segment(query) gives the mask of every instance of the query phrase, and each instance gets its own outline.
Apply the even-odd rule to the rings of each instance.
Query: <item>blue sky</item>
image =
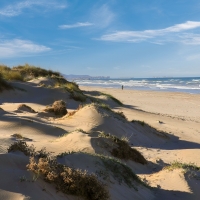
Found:
[[[96,1],[90,0],[0,0],[0,62],[12,67],[17,65],[26,63],[54,70],[59,71],[65,74],[86,74],[96,76],[101,75],[115,77],[151,77],[174,76],[200,76],[200,1],[196,0],[150,0],[100,0]]]

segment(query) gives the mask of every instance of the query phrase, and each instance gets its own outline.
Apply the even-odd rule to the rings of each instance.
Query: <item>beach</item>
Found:
[[[19,151],[7,153],[7,149],[14,142],[24,141],[29,145],[33,145],[38,150],[44,148],[46,152],[51,152],[52,156],[57,156],[57,161],[71,168],[85,170],[89,173],[94,173],[107,187],[111,200],[134,199],[143,200],[158,199],[199,199],[200,169],[193,166],[200,166],[200,94],[194,94],[171,92],[131,90],[118,88],[105,88],[80,86],[80,92],[75,92],[85,98],[84,103],[79,100],[68,91],[60,87],[43,87],[53,82],[48,78],[39,78],[26,82],[12,82],[13,86],[21,89],[7,90],[0,93],[0,127],[1,131],[0,140],[1,174],[0,189],[0,199],[75,199],[82,198],[56,191],[54,185],[44,182],[41,175],[33,181],[33,173],[26,169],[30,158]],[[61,116],[57,116],[49,111],[54,102],[61,99],[66,102],[68,114]],[[121,154],[117,150],[117,141],[127,145],[141,154],[138,158],[131,158],[125,153]],[[127,173],[131,169],[140,179],[132,180]],[[15,134],[22,135],[18,139]],[[132,188],[129,183],[134,184]]]

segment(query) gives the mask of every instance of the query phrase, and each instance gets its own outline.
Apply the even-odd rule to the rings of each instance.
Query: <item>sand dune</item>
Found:
[[[15,90],[6,90],[0,93],[0,164],[1,168],[0,172],[2,177],[0,181],[0,199],[79,199],[80,197],[65,194],[61,192],[57,193],[54,185],[44,182],[42,176],[33,182],[34,173],[27,171],[26,166],[29,162],[29,157],[19,151],[7,153],[7,148],[16,141],[23,141],[39,150],[45,147],[47,152],[51,152],[51,156],[57,156],[57,162],[76,169],[87,170],[88,174],[95,173],[100,181],[106,184],[110,195],[110,199],[116,200],[129,199],[198,199],[199,195],[198,186],[200,186],[198,169],[185,171],[181,168],[170,170],[164,168],[176,160],[182,163],[195,163],[200,166],[199,152],[200,142],[199,126],[200,118],[199,95],[135,91],[82,87],[87,98],[85,105],[79,108],[82,103],[71,98],[70,93],[62,88],[51,87],[55,84],[52,79],[40,78],[27,82],[12,82]],[[113,149],[119,147],[113,138],[128,141],[128,145],[142,154],[147,161],[147,164],[142,164],[130,159],[121,159],[114,156]],[[68,113],[64,116],[59,116],[45,111],[46,106],[51,105],[57,100],[62,100],[66,102]],[[119,105],[116,101],[100,92],[108,93],[122,101],[123,105]],[[142,180],[133,179],[135,172]],[[95,99],[102,103],[91,103]],[[152,188],[146,187],[145,183],[149,184]],[[103,104],[109,104],[110,108]],[[106,136],[101,138],[100,134]]]

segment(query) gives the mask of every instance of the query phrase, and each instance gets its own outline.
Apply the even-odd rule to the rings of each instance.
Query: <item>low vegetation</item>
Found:
[[[97,109],[100,108],[101,108],[110,112],[113,113],[113,117],[120,119],[122,119],[127,120],[127,119],[123,112],[116,112],[112,110],[109,106],[109,105],[102,103],[93,103],[93,104]]]
[[[111,99],[118,104],[118,105],[123,106],[123,103],[119,100],[112,96],[112,95],[104,93],[100,93],[103,95]]]
[[[74,169],[63,165],[58,163],[57,162],[56,160],[52,160],[45,158],[40,158],[38,161],[33,157],[30,158],[30,162],[27,166],[27,169],[44,178],[44,180],[55,185],[57,190],[67,194],[79,196],[85,199],[86,200],[105,200],[109,199],[109,195],[108,191],[103,183],[99,181],[96,175],[94,174],[88,174],[87,171],[82,171],[78,169]]]
[[[10,70],[15,71],[16,71],[20,73],[24,80],[40,77],[44,77],[49,76],[49,77],[54,76],[61,77],[61,74],[58,72],[57,72],[50,70],[43,69],[39,67],[34,66],[27,64],[23,65],[21,65],[14,67]]]
[[[113,148],[112,147],[111,153],[113,156],[118,158],[128,160],[132,160],[139,163],[143,164],[147,164],[147,162],[146,160],[140,152],[135,149],[130,147],[126,139],[120,139],[113,135],[104,133],[105,132],[101,132],[98,136],[104,138],[109,139],[117,146]]]
[[[25,104],[20,104],[17,109],[22,111],[26,111],[34,113],[36,113],[36,111],[29,106]]]
[[[86,96],[81,92],[71,92],[70,97],[71,98],[75,100],[76,101],[85,102],[86,100]]]
[[[19,151],[23,152],[26,156],[31,156],[35,155],[35,147],[33,145],[29,146],[25,143],[27,142],[22,141],[18,141],[14,143],[10,145],[11,146],[7,149],[9,153],[10,152],[14,152]]]
[[[147,124],[143,121],[137,120],[133,120],[130,122],[135,123],[137,123],[141,125],[141,126],[145,126]]]
[[[7,89],[13,89],[13,87],[7,83],[4,79],[2,74],[1,73],[0,71],[0,92],[4,90],[5,89],[9,90]]]
[[[46,106],[48,107],[43,110],[46,112],[51,112],[55,114],[56,115],[62,116],[67,114],[66,103],[62,100],[57,100],[59,101],[55,101],[51,106]]]
[[[101,160],[104,166],[105,170],[101,171],[103,170],[97,171],[97,173],[98,175],[104,177],[102,178],[107,179],[109,176],[108,172],[111,172],[114,179],[118,181],[119,184],[125,183],[126,184],[131,188],[133,188],[136,190],[138,190],[136,186],[135,187],[135,182],[136,182],[146,187],[150,187],[140,179],[132,170],[132,169],[118,160],[110,157],[100,155]]]
[[[29,164],[27,165],[27,169],[35,173],[37,178],[41,177],[46,181],[50,183],[54,184],[57,190],[67,194],[74,195],[81,197],[86,200],[109,200],[109,193],[106,187],[102,182],[98,180],[97,176],[94,174],[90,174],[86,171],[81,171],[83,170],[76,169],[57,163],[56,159],[51,158],[49,151],[48,153],[45,148],[41,149],[41,150],[36,152],[34,146],[28,146],[25,142],[19,141],[13,144],[8,148],[8,152],[17,151],[21,151],[27,156],[31,156]]]
[[[21,134],[15,133],[17,134],[13,134],[12,136],[17,139],[23,139],[24,138]]]
[[[186,171],[186,172],[190,170],[200,171],[200,167],[199,167],[192,163],[186,164],[188,163],[183,163],[176,161],[172,163],[164,168],[165,169],[172,171],[172,170],[177,169],[182,169]]]
[[[51,76],[57,77],[61,77],[61,75],[59,72],[55,72],[51,70],[42,69],[42,68],[34,66],[27,64],[23,65],[16,66],[11,68],[4,65],[1,65],[0,68],[0,72],[5,80],[9,80],[26,81],[34,78],[41,77],[48,77],[46,76],[53,77]]]

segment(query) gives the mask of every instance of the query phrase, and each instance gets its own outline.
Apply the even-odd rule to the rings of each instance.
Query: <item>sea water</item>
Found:
[[[124,87],[124,89],[143,90],[147,90],[166,91],[183,92],[195,94],[200,94],[200,77],[183,77],[179,78],[137,78],[117,79],[105,79],[79,80],[75,80],[76,83],[83,86],[94,86],[98,87],[117,88],[121,88],[122,84]]]

